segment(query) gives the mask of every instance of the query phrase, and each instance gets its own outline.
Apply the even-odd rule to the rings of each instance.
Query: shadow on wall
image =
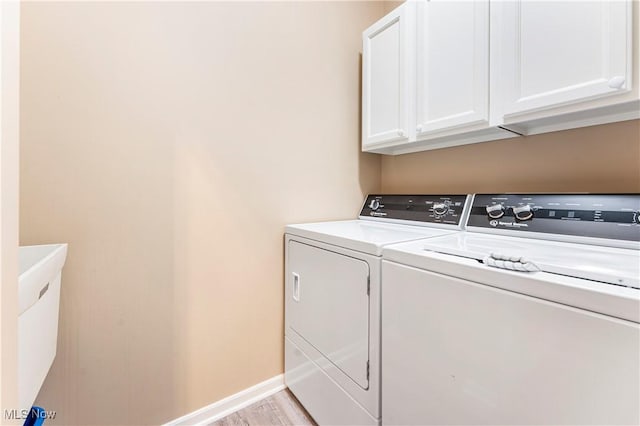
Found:
[[[382,191],[389,193],[398,192],[437,193],[552,192],[614,192],[640,192],[640,119],[623,122],[483,143],[397,156],[382,156]]]
[[[357,143],[353,146],[357,146],[359,159],[357,163],[359,167],[358,171],[360,186],[362,190],[363,194],[368,194],[367,189],[372,188],[372,183],[377,181],[376,187],[381,189],[382,183],[381,168],[382,160],[382,156],[378,154],[374,154],[362,152],[362,102],[361,102],[363,90],[362,83],[362,75],[363,57],[360,53],[359,58],[358,75],[357,77],[360,83],[358,87],[359,88],[358,95],[358,130]]]

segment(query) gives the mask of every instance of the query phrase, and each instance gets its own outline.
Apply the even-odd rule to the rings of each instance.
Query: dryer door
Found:
[[[369,297],[368,292],[369,264],[365,261],[295,241],[289,241],[287,280],[291,280],[287,288],[287,322],[290,328],[320,352],[332,363],[362,388],[368,389],[369,333]]]

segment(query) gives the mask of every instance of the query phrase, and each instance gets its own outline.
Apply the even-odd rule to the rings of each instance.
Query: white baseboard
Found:
[[[205,425],[211,423],[250,405],[275,393],[285,389],[284,380],[284,376],[281,374],[230,396],[171,421],[163,426],[196,425]]]

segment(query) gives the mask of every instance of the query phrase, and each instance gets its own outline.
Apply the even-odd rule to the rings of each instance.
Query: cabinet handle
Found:
[[[616,76],[612,78],[608,81],[608,86],[613,89],[620,89],[624,86],[625,82],[625,77],[621,76]]]

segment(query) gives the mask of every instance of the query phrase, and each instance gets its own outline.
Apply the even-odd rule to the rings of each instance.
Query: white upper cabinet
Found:
[[[467,1],[433,0],[417,2],[417,22],[415,107],[416,138],[420,139],[449,130],[460,132],[460,128],[487,127],[489,123],[489,0]]]
[[[628,0],[409,0],[363,33],[363,151],[398,154],[640,118],[640,72],[638,48],[638,22],[640,18],[640,2]]]
[[[558,113],[572,112],[618,102],[633,89],[632,73],[633,35],[632,2],[619,0],[583,1],[542,1],[520,0],[516,1],[497,1],[492,3],[492,24],[495,28],[498,41],[496,60],[499,77],[496,81],[499,87],[491,88],[501,94],[501,108],[506,122],[520,123]],[[611,98],[597,104],[590,101],[605,98]]]
[[[409,94],[408,79],[409,58],[408,33],[413,31],[413,23],[409,21],[416,17],[406,11],[413,5],[407,2],[393,11],[363,33],[363,100],[362,123],[363,149],[393,142],[402,143],[409,140],[409,127],[407,102]]]

